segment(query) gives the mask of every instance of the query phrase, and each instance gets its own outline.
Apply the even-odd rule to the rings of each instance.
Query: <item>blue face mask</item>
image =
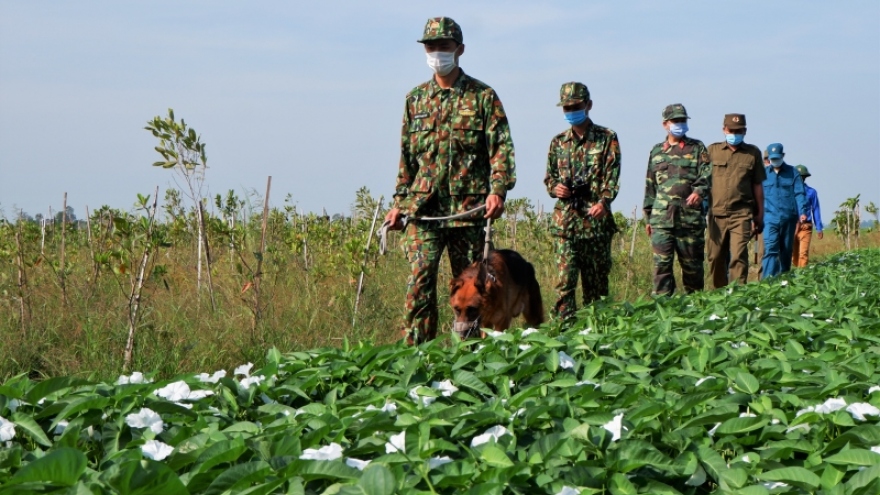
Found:
[[[581,124],[586,121],[587,117],[586,109],[583,109],[570,112],[564,112],[565,120],[571,125],[577,125]]]
[[[769,160],[771,164],[774,168],[780,168],[783,163],[784,160],[781,158],[777,159],[771,159]]]
[[[688,124],[685,122],[681,123],[670,123],[669,130],[670,134],[676,137],[682,137],[689,131]]]
[[[733,146],[737,146],[743,142],[744,135],[742,134],[726,134],[726,139],[727,143]]]

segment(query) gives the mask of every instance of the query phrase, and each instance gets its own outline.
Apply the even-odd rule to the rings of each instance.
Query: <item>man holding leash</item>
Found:
[[[797,225],[807,220],[808,206],[804,184],[800,174],[794,167],[784,162],[784,151],[782,143],[772,143],[767,148],[769,164],[765,171],[766,178],[763,182],[765,201],[765,216],[764,251],[762,262],[762,279],[790,271],[792,262],[793,242]]]
[[[708,258],[713,288],[725,287],[731,280],[745,285],[748,274],[748,243],[751,237],[762,233],[764,221],[764,196],[762,183],[766,177],[760,148],[743,142],[747,129],[745,114],[728,114],[724,116],[722,129],[725,135],[725,141],[711,144],[707,149],[712,166],[712,180],[708,224]]]
[[[797,165],[796,168],[800,175],[804,183],[808,205],[808,211],[806,220],[798,224],[793,244],[792,267],[806,267],[809,259],[809,250],[811,243],[812,231],[816,230],[818,239],[822,241],[824,234],[819,201],[817,191],[806,183],[806,179],[811,175],[805,165]]]
[[[673,271],[674,256],[677,252],[682,271],[682,283],[687,294],[702,289],[704,285],[705,217],[702,210],[703,199],[709,196],[711,165],[704,142],[686,136],[688,115],[684,106],[680,104],[673,104],[666,107],[662,114],[663,126],[667,133],[666,139],[654,146],[650,153],[647,171],[645,195],[643,206],[647,233],[651,240],[654,264],[654,295],[672,295],[676,287]]]
[[[429,19],[419,42],[424,45],[428,65],[435,74],[432,79],[416,87],[407,95],[401,135],[401,155],[392,208],[384,218],[392,230],[404,229],[403,215],[411,218],[406,227],[405,241],[411,272],[407,285],[405,334],[409,344],[414,345],[434,339],[437,334],[438,317],[436,287],[439,264],[443,250],[447,249],[453,276],[457,275],[473,261],[481,257],[485,238],[484,226],[487,218],[497,219],[502,215],[507,191],[514,187],[516,180],[513,144],[507,118],[500,100],[492,88],[467,74],[458,66],[465,49],[461,27],[448,16]],[[423,217],[441,217],[439,221],[418,221]],[[467,213],[484,205],[486,210]]]
[[[550,196],[558,199],[555,205],[551,225],[551,232],[555,249],[559,280],[556,286],[557,300],[552,311],[554,318],[567,319],[576,311],[575,292],[580,274],[585,305],[609,294],[609,277],[612,263],[611,252],[612,238],[617,229],[610,208],[619,191],[620,161],[620,149],[617,135],[613,130],[594,124],[588,115],[593,103],[587,86],[578,81],[562,84],[559,104],[570,127],[552,139],[547,160],[547,169],[544,181]]]

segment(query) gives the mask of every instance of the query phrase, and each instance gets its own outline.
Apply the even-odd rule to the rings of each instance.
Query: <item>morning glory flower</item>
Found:
[[[495,338],[499,337],[505,333],[503,332],[489,330],[491,331],[486,332],[486,335],[491,337],[494,338]]]
[[[377,411],[391,413],[396,412],[397,407],[395,403],[391,402],[388,402],[380,408],[378,408],[372,405],[368,405],[364,411],[372,411],[376,410]]]
[[[140,372],[133,372],[130,376],[120,375],[116,383],[117,385],[136,384],[141,384],[150,383],[153,381],[147,378]]]
[[[438,398],[430,396],[422,396],[417,393],[418,387],[415,387],[408,392],[409,397],[411,397],[415,402],[419,404],[423,407],[428,407]]]
[[[716,423],[713,428],[712,428],[708,431],[708,435],[713,438],[715,434],[719,427],[720,427],[721,423]]]
[[[253,385],[258,385],[266,378],[262,374],[257,376],[248,377],[241,379],[240,384],[239,384],[241,388],[246,389]]]
[[[347,465],[362,471],[370,464],[371,460],[366,460],[366,461],[354,458],[346,458],[345,463]]]
[[[578,332],[579,335],[587,336],[592,330],[592,328],[589,328],[589,327],[585,329]]]
[[[157,434],[163,431],[164,424],[159,414],[148,408],[141,408],[139,412],[127,415],[125,419],[127,425],[132,428],[148,428],[152,431]]]
[[[6,442],[7,441],[11,441],[15,436],[15,424],[0,416],[0,441]]]
[[[709,321],[713,321],[721,319],[721,317],[716,314],[713,313],[708,319]]]
[[[603,425],[603,428],[612,433],[612,441],[620,440],[621,436],[621,430],[623,429],[622,422],[623,414],[617,414],[612,420],[607,423]]]
[[[447,456],[443,456],[441,457],[432,457],[427,460],[429,470],[432,470],[446,464],[453,462],[451,458]]]
[[[22,402],[17,399],[11,399],[7,404],[8,409],[12,412],[14,413],[19,408],[22,403]]]
[[[846,411],[850,413],[855,420],[865,421],[867,420],[866,415],[875,416],[880,416],[880,409],[868,403],[853,403],[846,407]]]
[[[580,495],[580,490],[567,486],[563,486],[561,490],[554,495]]]
[[[786,286],[788,285],[788,281],[784,280],[779,284],[782,286]]]
[[[847,406],[845,400],[841,398],[830,398],[825,403],[815,406],[810,406],[797,412],[796,417],[811,412],[815,412],[821,414],[827,414],[842,409]]]
[[[527,344],[522,344],[518,346],[521,351],[525,351],[529,350],[532,346]]]
[[[880,392],[880,386],[873,386],[868,389],[868,393],[869,395],[875,392]]]
[[[197,400],[208,396],[213,395],[213,391],[202,390],[192,391],[188,385],[183,381],[178,381],[169,384],[155,391],[154,394],[167,400],[173,402],[180,402],[184,400]]]
[[[442,396],[448,397],[460,389],[454,386],[450,380],[445,380],[441,382],[433,382],[430,388],[440,391]]]
[[[750,457],[746,454],[747,455],[742,456],[741,461],[747,463],[751,463],[751,461]]]
[[[533,328],[529,328],[527,329],[522,331],[521,336],[524,337],[525,337],[533,333],[537,333],[538,331],[537,329]]]
[[[329,445],[316,449],[305,449],[299,458],[303,460],[335,460],[342,457],[342,446],[332,441]]]
[[[880,454],[880,446],[874,446],[869,449],[873,452]]]
[[[65,420],[61,420],[55,427],[53,431],[54,436],[55,435],[62,435],[69,423],[69,422]]]
[[[246,377],[250,376],[250,372],[254,365],[250,362],[245,365],[242,365],[235,368],[233,374],[234,376],[239,375],[243,375]]]
[[[160,441],[154,440],[148,440],[141,448],[143,455],[148,458],[156,461],[160,461],[165,459],[173,452],[174,448]]]
[[[779,488],[787,488],[789,485],[785,483],[781,482],[765,482],[761,485],[768,490],[773,490]]]
[[[814,314],[812,313],[803,313],[802,312],[801,317],[808,318],[813,318],[814,316]]]
[[[201,373],[195,376],[200,382],[207,383],[218,383],[219,379],[220,379],[226,376],[226,370],[220,370],[213,373],[215,374],[209,375],[206,373]]]
[[[487,429],[484,433],[473,438],[471,443],[471,447],[475,447],[489,442],[490,439],[493,439],[497,442],[503,435],[512,435],[510,431],[502,426],[498,425]]]
[[[405,430],[396,435],[392,435],[389,440],[391,440],[385,444],[386,454],[389,454],[397,452],[405,452]]]
[[[574,359],[570,356],[564,352],[560,351],[559,354],[559,367],[565,369],[570,369],[574,367],[575,363]]]

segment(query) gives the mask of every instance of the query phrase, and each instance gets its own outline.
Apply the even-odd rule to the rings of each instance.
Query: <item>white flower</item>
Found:
[[[240,388],[246,389],[253,385],[259,385],[266,377],[262,375],[248,377],[241,379],[240,384]]]
[[[784,280],[779,284],[782,286],[786,286],[788,285],[788,281]]]
[[[610,344],[606,344],[599,346],[599,349],[602,350],[606,350],[611,348],[613,346]]]
[[[525,351],[529,350],[532,346],[527,344],[522,344],[518,346],[521,351]]]
[[[575,383],[575,387],[576,386],[590,385],[597,389],[600,385],[600,384],[593,382],[589,380],[583,380]]]
[[[721,423],[716,423],[713,428],[711,428],[708,432],[708,434],[710,437],[714,437],[714,435],[719,427],[720,427]]]
[[[765,482],[761,485],[768,490],[773,490],[779,488],[787,488],[789,485],[785,483],[781,482]],[[785,283],[784,281],[783,284]]]
[[[148,458],[156,461],[160,461],[165,459],[173,452],[174,448],[160,441],[154,440],[148,440],[141,448],[143,455]]]
[[[19,408],[22,403],[22,402],[17,399],[12,399],[7,403],[7,407],[8,407],[10,411],[14,413]]]
[[[870,449],[872,452],[880,454],[880,446],[873,446],[875,447],[871,447]]]
[[[511,420],[525,413],[527,409],[523,408],[518,408],[511,416]]]
[[[409,390],[408,394],[415,402],[422,405],[422,407],[428,407],[438,398],[430,396],[420,396],[417,391],[418,387]]]
[[[728,392],[731,396],[732,395],[736,394],[736,391],[731,387],[728,388]]]
[[[714,333],[713,331],[708,329],[704,329],[699,331],[700,333],[710,335]]]
[[[538,331],[537,329],[533,328],[529,328],[527,329],[522,331],[521,336],[521,337],[525,337],[533,333],[537,333]]]
[[[813,318],[814,316],[814,314],[812,313],[803,313],[802,312],[801,317],[808,318]]]
[[[780,423],[780,420],[778,418],[774,418],[771,421],[771,423],[772,425],[776,425]]]
[[[717,378],[715,377],[710,375],[699,379],[695,384],[694,386],[697,387],[701,385],[703,383],[708,380],[713,380]]]
[[[592,328],[589,328],[589,327],[585,329],[578,332],[579,335],[583,335],[585,336],[589,334],[592,330]]]
[[[300,457],[303,460],[335,460],[342,457],[342,446],[334,442],[326,446],[316,449],[305,449]]]
[[[880,416],[880,409],[868,403],[853,403],[846,407],[846,411],[850,413],[855,420],[866,421],[866,415],[875,416]]]
[[[623,414],[617,414],[612,420],[607,423],[603,425],[603,428],[612,433],[612,442],[621,439],[622,422]]]
[[[435,469],[443,465],[453,462],[451,458],[447,456],[443,456],[441,457],[432,457],[427,460],[429,470]]]
[[[829,318],[824,321],[827,323],[833,323],[834,320],[831,318]]]
[[[54,435],[62,435],[69,423],[69,422],[65,420],[63,420],[56,424],[56,425],[53,432]]]
[[[478,354],[481,350],[485,348],[486,346],[482,344],[480,344],[474,349],[473,353],[476,354]]]
[[[486,332],[486,335],[492,337],[492,338],[496,338],[501,336],[505,333],[504,332],[489,330],[491,331]]]
[[[734,290],[733,287],[730,287],[727,291],[728,294],[732,294]]]
[[[405,430],[397,434],[390,437],[390,441],[385,444],[386,454],[389,454],[397,452],[405,452]]]
[[[206,383],[218,383],[219,379],[220,379],[226,376],[226,370],[218,370],[213,375],[209,375],[206,373],[201,373],[195,376],[200,381]]]
[[[442,396],[448,397],[460,389],[454,386],[450,380],[445,380],[441,382],[432,382],[431,388],[440,391]]]
[[[159,414],[148,408],[141,408],[139,412],[127,415],[125,419],[127,425],[132,428],[148,428],[152,431],[157,434],[163,431],[164,424]]]
[[[873,386],[868,389],[868,393],[869,395],[875,392],[880,392],[880,386]]]
[[[801,430],[809,431],[810,427],[808,423],[802,423],[786,429],[786,434],[790,433],[794,431]]]
[[[751,460],[747,454],[743,456],[742,455],[741,461],[747,463],[751,463]]]
[[[574,367],[575,363],[574,359],[570,356],[564,352],[560,351],[559,354],[559,367],[565,369],[570,369]]]
[[[745,348],[749,347],[747,343],[743,341],[742,340],[739,344],[731,342],[729,343],[730,345],[733,349]]]
[[[554,495],[580,495],[580,490],[567,486],[563,486],[561,490]]]
[[[117,385],[134,384],[141,384],[150,383],[153,381],[150,379],[146,379],[142,372],[133,372],[130,376],[120,375],[116,383]]]
[[[739,414],[739,417],[758,417],[754,414],[750,413],[744,413],[746,412]]]
[[[511,435],[511,432],[504,427],[499,425],[488,428],[483,434],[475,436],[472,440],[471,447],[475,447],[489,442],[490,439],[493,439],[497,442],[503,435]]]
[[[710,321],[718,320],[722,318],[716,314],[713,313],[708,319]]]
[[[245,365],[242,365],[235,368],[233,374],[234,376],[239,375],[243,375],[246,377],[250,376],[250,372],[254,365],[250,362]]]
[[[366,461],[354,458],[347,458],[344,463],[349,466],[357,469],[362,471],[370,464],[371,460],[366,460]]]
[[[2,417],[0,417],[0,441],[6,442],[12,440],[15,436],[15,424]]]
[[[397,408],[396,404],[392,402],[385,403],[380,409],[372,405],[368,405],[364,411],[371,411],[375,410],[377,411],[390,413],[395,412]]]
[[[186,383],[182,381],[178,381],[170,384],[155,391],[154,394],[167,400],[172,402],[179,403],[184,400],[198,400],[213,394],[213,391],[202,390],[192,391]],[[185,407],[191,408],[191,405],[179,404]]]

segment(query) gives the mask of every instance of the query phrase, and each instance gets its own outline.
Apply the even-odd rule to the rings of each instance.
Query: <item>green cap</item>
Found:
[[[567,82],[562,85],[560,91],[560,100],[557,106],[562,106],[575,105],[590,100],[590,94],[587,86],[579,82]]]
[[[677,103],[666,106],[662,114],[662,117],[664,121],[683,118],[687,119],[691,118],[687,114],[685,107],[681,103]]]
[[[802,165],[798,165],[795,167],[800,175],[805,178],[811,176],[806,166]]]
[[[425,26],[423,37],[418,42],[423,43],[427,41],[440,40],[453,40],[460,44],[463,44],[463,36],[461,28],[453,19],[446,17],[436,17],[428,20]]]

